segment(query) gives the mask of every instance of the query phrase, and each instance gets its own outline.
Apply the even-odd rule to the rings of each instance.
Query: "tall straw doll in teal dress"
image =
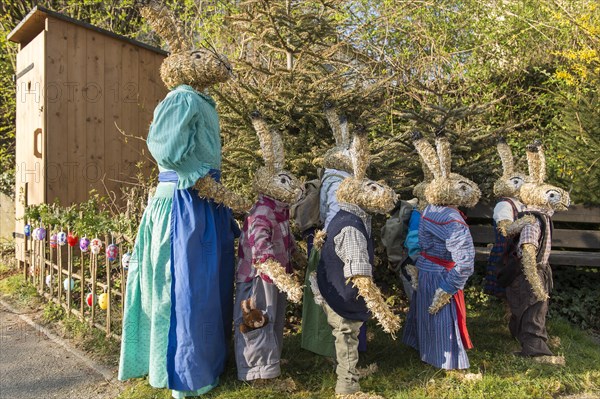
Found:
[[[161,37],[166,40],[172,53],[161,65],[161,77],[170,91],[155,110],[147,141],[149,150],[159,165],[159,182],[154,195],[144,213],[130,262],[125,301],[120,363],[118,378],[122,380],[148,375],[150,385],[158,388],[169,387],[176,398],[203,394],[217,385],[219,376],[223,372],[232,328],[234,259],[234,236],[240,233],[231,215],[232,209],[242,211],[250,208],[251,203],[225,189],[220,183],[221,148],[219,122],[214,100],[202,92],[210,85],[226,81],[231,73],[229,64],[224,57],[206,49],[192,49],[186,45],[170,12],[163,6],[152,4],[142,9],[142,14]]]

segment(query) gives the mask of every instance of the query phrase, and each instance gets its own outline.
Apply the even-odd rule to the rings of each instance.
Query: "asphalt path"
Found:
[[[26,315],[22,317],[13,310],[0,304],[0,399],[65,398],[92,399],[113,399],[118,393],[115,384],[107,380],[107,373],[100,367],[95,367],[92,361],[85,358],[84,354],[39,326],[31,324]]]

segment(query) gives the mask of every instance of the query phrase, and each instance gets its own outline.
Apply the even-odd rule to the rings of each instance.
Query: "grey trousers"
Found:
[[[363,322],[359,321],[346,319],[340,316],[328,305],[324,301],[323,308],[335,339],[335,346],[337,366],[336,371],[337,379],[335,391],[336,394],[351,394],[360,390],[359,377],[356,366],[359,358],[358,347],[358,335]]]
[[[506,297],[511,312],[511,316],[509,322],[509,329],[513,337],[517,339],[522,347],[521,354],[525,356],[532,356],[553,355],[546,343],[548,338],[546,327],[546,317],[548,310],[548,300],[544,301],[538,301],[532,291],[531,285],[525,278],[524,274],[520,274],[506,289]],[[552,273],[549,265],[538,266],[538,273],[548,294],[552,288]]]
[[[239,380],[246,381],[258,379],[268,379],[277,377],[281,374],[280,367],[280,362],[283,343],[283,331],[285,319],[286,303],[286,295],[280,292],[274,284],[265,282],[262,278],[256,277],[250,283],[236,283],[236,297],[234,311],[234,339],[236,363]],[[242,322],[241,301],[249,298],[255,296],[257,308],[265,312],[269,319],[268,324],[262,328],[251,331],[245,334],[241,333],[239,326]]]

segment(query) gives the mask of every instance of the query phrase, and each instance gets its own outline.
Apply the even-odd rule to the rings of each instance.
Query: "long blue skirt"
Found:
[[[175,190],[171,218],[171,271],[172,275],[171,296],[171,316],[167,352],[167,367],[169,382],[169,388],[181,391],[191,391],[216,385],[219,376],[224,371],[232,330],[233,311],[234,251],[234,240],[239,231],[229,208],[217,205],[212,201],[200,198],[196,189]]]

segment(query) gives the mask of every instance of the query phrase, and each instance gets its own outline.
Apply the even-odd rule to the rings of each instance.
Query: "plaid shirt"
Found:
[[[369,237],[365,237],[359,230],[351,226],[344,227],[339,234],[334,237],[335,251],[344,264],[344,277],[348,278],[359,275],[364,276],[372,276],[372,266],[369,260],[368,247],[367,239],[371,239],[371,217],[359,207],[355,205],[339,202],[340,209],[358,216],[363,222]]]
[[[245,219],[239,243],[238,254],[237,282],[250,282],[256,275],[255,263],[261,263],[269,259],[274,259],[283,265],[288,273],[292,273],[291,256],[295,249],[295,242],[291,234],[289,222],[289,205],[262,194]],[[267,276],[261,276],[265,281],[271,282]]]
[[[521,249],[523,244],[533,244],[538,252],[539,250],[539,243],[541,232],[541,227],[539,219],[536,218],[536,222],[531,225],[527,225],[522,229],[518,246],[519,248],[519,256],[523,255]],[[541,264],[547,264],[548,262],[551,250],[551,244],[552,238],[549,230],[546,235],[546,240],[545,251],[542,255],[538,254],[538,258]],[[550,228],[550,219],[553,213],[554,212],[550,211],[528,207],[525,211],[533,211],[540,212],[547,222],[547,228]]]

